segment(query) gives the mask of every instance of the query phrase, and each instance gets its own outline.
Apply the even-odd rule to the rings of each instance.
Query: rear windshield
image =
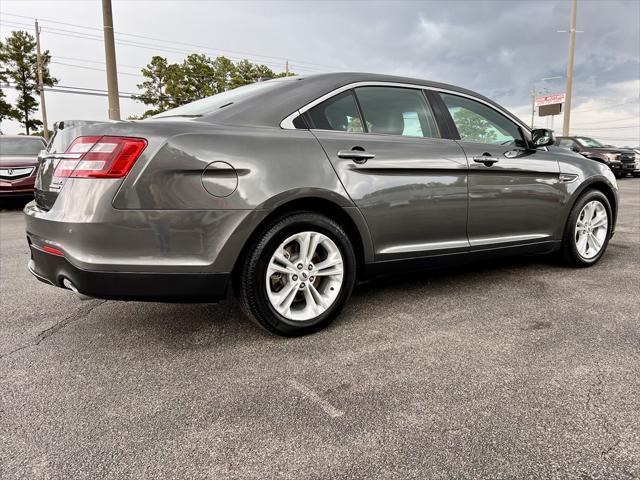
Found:
[[[37,155],[45,146],[41,139],[32,137],[26,137],[22,138],[18,137],[4,137],[0,136],[0,155]]]
[[[183,105],[179,107],[165,111],[150,118],[162,118],[179,116],[192,117],[198,117],[212,113],[219,109],[253,96],[257,94],[261,94],[282,84],[282,80],[271,80],[262,82],[258,82],[233,89]]]

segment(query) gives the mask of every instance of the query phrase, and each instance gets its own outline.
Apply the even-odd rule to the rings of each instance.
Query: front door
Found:
[[[337,95],[310,110],[307,117],[312,127],[312,131],[322,145],[349,195],[365,216],[373,241],[377,260],[385,260],[418,257],[436,253],[466,251],[469,245],[466,234],[467,204],[467,161],[461,148],[455,141],[439,138],[438,128],[424,95],[420,89],[372,86],[357,88]]]
[[[529,149],[520,127],[513,121],[490,106],[463,96],[441,93],[441,97],[447,107],[460,136],[459,142],[467,157],[469,164],[469,211],[467,231],[471,247],[478,247],[541,242],[556,239],[559,219],[561,196],[559,185],[559,165],[553,155],[545,149],[535,150]]]

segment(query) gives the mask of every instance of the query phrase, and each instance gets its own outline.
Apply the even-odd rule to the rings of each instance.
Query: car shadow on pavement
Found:
[[[6,198],[0,198],[0,211],[16,211],[18,212],[22,210],[26,204],[33,200],[33,197],[8,197]]]
[[[295,341],[270,334],[251,322],[242,312],[237,302],[231,297],[217,304],[178,304],[131,302],[110,302],[110,322],[115,322],[108,329],[124,330],[120,341],[125,340],[124,349],[141,340],[130,337],[130,332],[138,333],[146,338],[145,342],[161,344],[166,348],[176,351],[194,351],[221,348],[234,348],[264,342],[260,349],[267,349],[283,343]],[[336,321],[325,330],[314,335],[330,336],[352,322],[361,322],[357,311],[368,304],[384,304],[399,292],[404,295],[425,297],[446,293],[453,296],[462,296],[469,292],[469,286],[482,281],[494,281],[500,278],[506,279],[523,270],[562,269],[553,256],[531,256],[506,258],[490,262],[478,262],[456,267],[436,269],[405,274],[380,277],[356,286],[351,300]],[[542,287],[540,295],[545,294]]]
[[[421,289],[438,283],[457,284],[461,287],[465,286],[469,280],[473,281],[480,277],[484,278],[491,274],[497,278],[509,276],[514,269],[532,268],[537,269],[559,269],[563,268],[555,254],[541,255],[517,256],[500,258],[489,261],[477,261],[455,266],[441,267],[398,274],[377,277],[357,285],[354,291],[354,297],[384,295],[386,290],[405,289]]]

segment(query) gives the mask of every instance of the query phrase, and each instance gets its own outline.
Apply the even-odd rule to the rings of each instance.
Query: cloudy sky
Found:
[[[552,93],[564,92],[564,79],[541,80],[550,77],[565,77],[569,34],[556,32],[569,29],[570,2],[565,0],[441,1],[405,2],[333,1],[279,2],[161,1],[114,1],[113,7],[121,92],[136,92],[141,67],[156,53],[177,62],[193,51],[261,62],[280,72],[287,58],[294,73],[307,74],[334,71],[364,71],[405,75],[456,84],[479,92],[496,100],[530,123],[532,87]],[[577,33],[572,133],[597,137],[604,142],[619,145],[640,145],[640,0],[578,0],[578,35]],[[103,47],[101,41],[101,5],[99,1],[28,1],[2,0],[0,7],[0,37],[5,38],[13,29],[29,29],[37,16],[43,28],[42,43],[52,54],[51,70],[61,86],[106,89]],[[50,121],[73,118],[102,119],[107,117],[107,97],[48,93],[47,102]],[[127,99],[120,100],[123,117],[143,112],[143,106]],[[19,125],[7,122],[1,126],[5,134],[19,131]],[[537,126],[550,126],[550,118],[536,118]],[[561,132],[562,117],[556,117],[553,128]],[[10,99],[16,94],[7,88]]]

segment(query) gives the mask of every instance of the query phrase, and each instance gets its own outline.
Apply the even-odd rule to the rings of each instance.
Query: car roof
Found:
[[[340,72],[334,73],[295,76],[268,80],[279,85],[252,97],[246,102],[240,101],[223,109],[205,115],[203,119],[214,123],[218,122],[228,124],[278,126],[283,119],[316,99],[337,89],[351,84],[363,82],[375,82],[396,83],[441,89],[472,96],[480,99],[512,117],[518,118],[498,104],[474,91],[448,84],[409,77],[360,72]]]

